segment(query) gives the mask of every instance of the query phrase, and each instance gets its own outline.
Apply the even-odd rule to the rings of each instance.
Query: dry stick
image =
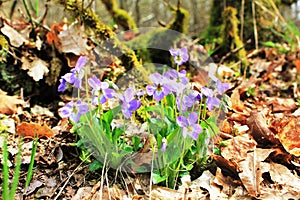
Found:
[[[103,191],[103,186],[104,178],[103,180],[104,174],[104,173],[106,162],[107,154],[106,152],[105,156],[103,168],[102,167],[101,181],[98,181],[93,187],[89,195],[88,195],[82,200],[87,200],[92,199],[92,198],[94,195],[98,190],[100,187],[100,199],[102,199]],[[109,188],[108,186],[108,190],[109,192]]]
[[[87,158],[80,163],[68,177],[65,182],[64,184],[54,199],[55,200],[57,200],[59,196],[60,196],[62,192],[68,183],[70,179],[75,173],[76,172],[78,171],[79,167],[81,167],[81,166],[87,159],[88,157],[89,159],[89,155]]]
[[[229,56],[237,52],[246,46],[246,44],[250,43],[251,41],[251,39],[249,39],[245,44],[232,50],[222,57],[220,61],[219,62],[219,63],[223,63]]]
[[[241,5],[241,11],[240,15],[241,21],[241,26],[240,37],[242,42],[243,42],[243,38],[244,24],[244,8],[245,0],[242,0]]]
[[[252,2],[252,14],[253,20],[254,32],[255,44],[255,48],[257,51],[258,47],[258,37],[257,26],[256,22],[255,9],[255,4],[253,0]]]

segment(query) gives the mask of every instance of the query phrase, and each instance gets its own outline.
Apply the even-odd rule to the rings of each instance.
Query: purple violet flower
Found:
[[[70,72],[73,74],[70,77],[69,82],[67,79],[67,82],[71,83],[69,84],[74,84],[74,87],[77,88],[81,88],[82,83],[82,79],[84,76],[84,70],[83,68],[86,62],[86,57],[82,56],[77,60],[77,62],[75,68],[73,68]]]
[[[174,57],[174,60],[177,65],[181,65],[185,62],[188,61],[189,57],[188,53],[187,48],[182,48],[180,49],[171,49],[169,50],[170,54]]]
[[[177,118],[177,122],[180,127],[182,127],[182,133],[184,138],[187,138],[185,137],[190,136],[193,140],[197,140],[198,139],[198,135],[202,132],[202,129],[200,125],[198,123],[197,125],[198,117],[197,113],[193,112],[189,114],[188,118],[187,118],[184,116],[178,116]]]
[[[61,77],[60,81],[60,85],[58,87],[58,91],[61,92],[62,92],[67,89],[68,85],[74,85],[75,88],[81,88],[82,83],[82,79],[84,76],[84,70],[83,68],[86,62],[86,58],[83,56],[81,56],[77,61],[75,68],[74,68],[68,73]]]
[[[167,83],[169,88],[178,95],[183,93],[186,88],[187,88],[188,84],[188,79],[186,76],[186,71],[184,70],[179,71],[181,72],[177,72],[177,71],[173,69],[164,73],[164,77],[171,81],[168,81]]]
[[[223,83],[219,80],[217,80],[216,83],[216,88],[217,92],[221,95],[224,94],[225,91],[229,89],[229,84],[227,83]]]
[[[67,118],[69,117],[72,121],[77,122],[79,121],[81,115],[82,115],[88,112],[88,105],[80,100],[76,101],[77,102],[72,101],[66,104],[60,111],[62,118]]]
[[[146,86],[146,90],[148,94],[148,95],[152,96],[153,94],[153,98],[157,101],[161,101],[160,100],[171,92],[171,90],[166,82],[165,77],[160,74],[156,72],[156,73],[151,74],[149,77],[150,79],[153,83],[153,85],[148,85]]]
[[[135,99],[135,89],[133,88],[127,88],[123,95],[119,94],[115,94],[116,97],[120,99],[121,103],[122,112],[126,119],[129,119],[134,111],[138,109],[141,105],[141,103],[140,101]]]
[[[214,97],[207,97],[207,102],[206,100],[207,107],[209,111],[213,110],[214,107],[218,107],[220,105],[220,101],[217,97],[213,96]]]
[[[176,101],[177,109],[183,113],[185,112],[187,108],[189,108],[193,106],[195,102],[201,99],[200,93],[194,90],[189,91],[189,94],[184,94],[182,97],[178,96],[177,95]]]
[[[209,111],[211,111],[214,107],[218,107],[220,103],[220,100],[216,97],[215,97],[214,93],[210,88],[202,87],[202,89],[201,90],[203,95],[207,97],[207,99],[206,104]]]
[[[67,83],[65,79],[63,78],[62,78],[58,81],[60,81],[60,85],[58,87],[58,92],[62,92],[66,90],[67,88]]]
[[[94,77],[88,79],[88,81],[89,85],[93,88],[92,90],[92,94],[94,95],[92,100],[92,104],[95,105],[102,104],[106,102],[108,98],[113,98],[114,92],[114,90],[109,88],[109,84],[106,82],[101,82],[96,76],[92,76]],[[100,98],[100,103],[99,101]]]

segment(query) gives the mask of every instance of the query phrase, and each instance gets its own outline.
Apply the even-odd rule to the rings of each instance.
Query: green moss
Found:
[[[133,19],[128,13],[128,12],[124,10],[119,8],[117,3],[116,0],[102,0],[102,1],[105,5],[108,11],[112,16],[116,23],[120,25],[126,30],[134,29],[137,28],[136,24]]]
[[[159,63],[163,63],[171,66],[171,62],[169,58],[169,53],[167,50],[173,47],[174,43],[182,37],[182,33],[187,33],[188,28],[189,16],[188,11],[182,8],[175,10],[172,6],[171,8],[174,12],[174,17],[172,21],[164,28],[159,28],[152,30],[147,33],[141,34],[141,35],[126,43],[130,48],[135,50],[141,59],[142,59],[143,63],[153,63],[151,62]]]
[[[116,38],[114,33],[111,28],[102,22],[97,14],[96,14],[89,8],[83,9],[81,4],[80,1],[72,0],[65,1],[61,0],[61,2],[60,3],[64,5],[66,9],[70,11],[74,14],[76,18],[82,19],[86,26],[91,28],[95,34],[96,38],[101,40],[105,40],[110,39],[113,43],[112,48],[111,46],[113,52],[116,52],[116,55],[121,55],[120,59],[122,63],[126,69],[127,70],[134,68],[138,68],[139,70],[144,71],[143,70],[140,63],[137,59],[135,52],[129,49]]]
[[[182,8],[178,9],[177,9],[173,12],[175,12],[175,16],[171,22],[167,25],[167,28],[170,29],[177,31],[181,33],[186,34],[188,33],[189,17],[189,13],[186,9]]]
[[[240,61],[241,61],[243,67],[247,66],[248,64],[246,54],[246,52],[243,46],[245,46],[244,45],[240,38],[239,33],[238,24],[239,22],[237,16],[236,18],[237,11],[235,8],[231,7],[226,7],[224,11],[222,16],[223,20],[222,31],[221,30],[222,38],[222,42],[221,46],[224,53],[226,53],[234,50],[240,48],[237,52],[232,54],[230,58],[231,60]]]

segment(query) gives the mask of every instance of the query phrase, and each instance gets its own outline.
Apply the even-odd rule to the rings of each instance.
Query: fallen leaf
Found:
[[[86,53],[87,37],[84,33],[84,27],[82,26],[78,23],[73,23],[72,25],[68,26],[65,30],[61,31],[59,35],[57,36],[60,38],[61,44],[61,51],[64,53],[72,53],[76,55],[85,55]]]
[[[32,137],[38,136],[39,137],[52,137],[54,136],[54,132],[46,125],[41,126],[40,124],[34,123],[30,123],[24,122],[19,125],[18,125],[16,129],[17,129],[17,133],[23,135],[23,136]]]
[[[6,36],[8,37],[11,45],[15,47],[19,47],[25,43],[26,42],[28,42],[19,32],[10,26],[5,22],[4,21],[3,26],[1,29],[1,32]]]
[[[9,115],[13,114],[17,112],[17,109],[19,105],[24,106],[26,102],[24,100],[20,99],[19,100],[17,96],[10,96],[6,95],[6,93],[1,90],[0,95],[0,113],[4,114],[8,114]]]
[[[251,112],[250,116],[247,121],[247,124],[250,129],[250,132],[253,137],[258,143],[263,144],[280,144],[279,140],[275,137],[274,133],[268,128],[267,121],[263,113],[255,110]]]
[[[279,139],[285,150],[293,155],[298,156],[300,156],[300,117],[292,116],[285,116],[285,117],[279,120],[274,120],[272,123],[272,127],[277,131],[277,135]]]
[[[245,109],[244,106],[243,102],[240,99],[240,94],[238,89],[236,89],[238,88],[234,89],[232,93],[230,98],[231,98],[232,107],[233,109],[238,111],[241,112]]]
[[[33,180],[26,189],[25,194],[28,195],[32,193],[38,188],[42,186],[43,184],[41,181],[37,180]]]
[[[31,63],[26,57],[22,57],[22,65],[21,69],[26,70],[28,70],[27,74],[31,77],[36,81],[43,79],[43,77],[45,74],[46,76],[49,71],[48,67],[46,62],[36,57],[35,57]]]
[[[297,109],[298,107],[294,99],[290,98],[286,98],[272,97],[267,97],[266,100],[267,104],[272,106],[272,111],[274,112],[278,112],[293,111]]]

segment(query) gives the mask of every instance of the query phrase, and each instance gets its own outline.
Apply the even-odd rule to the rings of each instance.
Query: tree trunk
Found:
[[[238,26],[239,31],[244,31],[239,34],[243,40],[241,41],[245,43],[250,40],[250,44],[245,45],[247,49],[253,49],[256,45],[257,41],[261,42],[268,41],[275,41],[277,42],[282,40],[279,35],[274,33],[274,29],[275,30],[280,32],[280,28],[273,21],[275,20],[274,15],[269,14],[268,12],[272,12],[272,14],[276,14],[270,2],[271,0],[264,1],[244,0],[246,1],[238,0],[213,0],[210,15],[210,20],[208,28],[206,30],[206,38],[211,39],[215,39],[222,38],[222,31],[223,21],[222,14],[226,7],[230,6],[237,9],[237,17],[240,22]],[[288,0],[276,0],[275,2],[278,7],[282,3],[287,3]],[[268,11],[265,10],[263,9],[268,9]],[[244,2],[244,5],[241,3]],[[253,7],[255,8],[253,11]]]

